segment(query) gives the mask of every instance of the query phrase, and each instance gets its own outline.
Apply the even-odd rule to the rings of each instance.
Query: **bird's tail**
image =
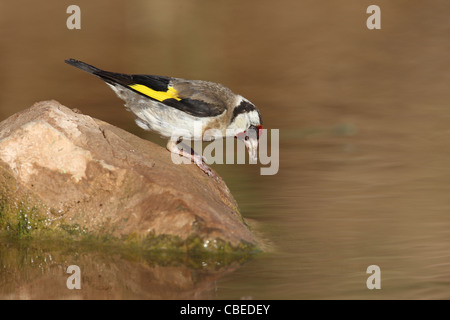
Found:
[[[74,59],[65,60],[66,63],[94,75],[98,77],[109,84],[114,85],[119,84],[123,86],[127,86],[133,83],[133,79],[131,75],[124,74],[111,72],[102,70],[93,66],[78,60]]]
[[[102,70],[78,60],[74,59],[71,58],[64,61],[68,64],[78,68],[89,73],[94,74],[101,72],[102,72]]]

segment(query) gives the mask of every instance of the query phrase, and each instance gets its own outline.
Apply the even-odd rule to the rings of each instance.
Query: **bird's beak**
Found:
[[[251,128],[248,130],[243,132],[236,135],[236,138],[241,139],[244,143],[248,151],[249,155],[250,163],[256,163],[257,161],[257,152],[259,141],[259,136],[261,135],[262,131],[262,126],[258,126],[258,127]]]
[[[257,160],[257,159],[258,139],[255,137],[249,136],[248,139],[244,140],[244,143],[248,151],[250,160],[256,162]]]

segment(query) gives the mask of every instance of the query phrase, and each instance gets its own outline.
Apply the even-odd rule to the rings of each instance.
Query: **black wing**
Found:
[[[223,113],[226,109],[226,103],[221,99],[219,94],[213,90],[215,86],[207,85],[212,83],[200,81],[191,81],[163,76],[151,75],[131,75],[106,71],[100,69],[80,61],[73,59],[65,60],[65,62],[80,69],[97,76],[106,82],[115,85],[119,84],[144,96],[194,116],[199,117],[208,117],[217,116]],[[221,85],[213,84],[217,86]]]

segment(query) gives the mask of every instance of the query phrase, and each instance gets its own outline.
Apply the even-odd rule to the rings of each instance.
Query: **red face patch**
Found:
[[[263,133],[263,127],[262,125],[258,125],[257,128],[258,132],[257,130],[257,134],[258,140],[259,138]]]

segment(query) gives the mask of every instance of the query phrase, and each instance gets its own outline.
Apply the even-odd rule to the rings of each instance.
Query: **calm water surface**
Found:
[[[70,31],[65,27],[66,6],[57,0],[44,4],[19,1],[0,4],[0,85],[0,120],[40,100],[53,99],[163,145],[164,141],[137,128],[119,100],[102,82],[66,66],[62,60],[73,57],[112,71],[135,73],[149,73],[220,82],[254,102],[261,109],[266,129],[280,129],[280,171],[274,176],[261,176],[256,165],[218,165],[214,167],[223,177],[239,204],[242,213],[267,244],[267,251],[245,261],[205,259],[128,254],[111,250],[94,250],[75,244],[56,245],[43,243],[4,241],[0,244],[0,298],[233,299],[247,298],[260,299],[446,299],[450,298],[450,99],[450,26],[448,1],[435,0],[413,4],[409,1],[377,1],[382,11],[382,30],[369,31],[365,25],[369,1],[257,1],[174,1],[116,1],[77,1],[82,10],[82,30]],[[67,290],[65,268],[73,263],[79,265],[83,273],[83,289],[76,292]],[[381,290],[367,290],[368,265],[378,265],[381,270]]]

